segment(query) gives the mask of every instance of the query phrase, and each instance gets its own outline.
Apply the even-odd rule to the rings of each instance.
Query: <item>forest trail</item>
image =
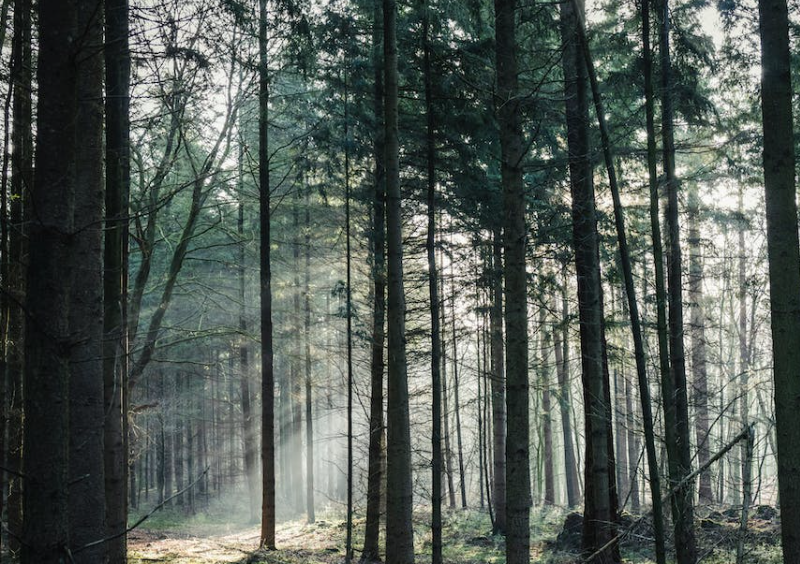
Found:
[[[255,526],[221,534],[203,534],[195,532],[143,529],[131,531],[128,544],[131,564],[161,563],[176,564],[215,564],[232,563],[236,564],[255,563],[284,564],[301,563],[318,564],[340,562],[344,556],[330,531],[338,527],[323,520],[311,526],[299,520],[280,524],[277,531],[277,541],[280,551],[265,553],[257,550],[259,539],[259,529]]]

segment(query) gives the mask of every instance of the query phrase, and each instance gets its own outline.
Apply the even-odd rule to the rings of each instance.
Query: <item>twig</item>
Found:
[[[81,547],[74,550],[72,554],[76,554],[84,550],[110,541],[125,535],[137,528],[155,513],[170,501],[186,492],[196,485],[210,470],[209,465],[198,477],[185,488],[170,496],[157,505],[149,512],[143,516],[132,525],[120,533],[95,541],[88,543]]]
[[[664,504],[674,495],[679,492],[684,486],[706,470],[734,447],[740,441],[750,436],[751,430],[750,426],[743,429],[735,438],[713,456],[705,463],[697,469],[686,476],[661,498]],[[582,561],[584,563],[588,563],[625,537],[629,531],[626,531],[618,534]],[[650,512],[649,510],[636,520],[628,530],[632,530],[634,526],[639,524]]]

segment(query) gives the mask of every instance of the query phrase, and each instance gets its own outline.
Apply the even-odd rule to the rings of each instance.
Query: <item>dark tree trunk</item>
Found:
[[[661,0],[660,43],[663,160],[667,197],[668,258],[667,258],[669,349],[673,389],[672,396],[664,395],[665,404],[671,403],[674,407],[666,406],[665,410],[674,409],[676,464],[670,463],[672,483],[680,483],[691,471],[691,461],[687,385],[685,363],[682,290],[682,253],[680,242],[678,199],[679,184],[675,172],[675,156],[673,122],[671,66],[669,40],[670,19],[668,0]],[[696,545],[693,527],[694,522],[693,487],[691,482],[686,484],[672,498],[672,503],[676,553],[678,564],[694,564],[697,559]]]
[[[456,313],[455,304],[456,300],[455,289],[455,282],[453,279],[451,290],[452,290],[451,297],[452,315],[451,319],[453,356],[452,361],[453,383],[453,396],[457,449],[459,472],[459,480],[461,503],[462,510],[468,507],[466,495],[466,481],[463,448],[459,393],[460,389],[459,376],[459,363],[456,324]]]
[[[127,526],[127,498],[125,490],[128,455],[126,441],[127,369],[128,365],[127,336],[127,282],[128,206],[130,182],[130,65],[129,42],[129,0],[106,0],[106,36],[105,47],[106,69],[106,166],[104,272],[103,366],[105,423],[104,433],[105,455],[105,488],[106,536],[117,537],[107,543],[106,551],[110,562],[125,562],[127,557],[127,544],[125,535],[119,535]]]
[[[608,543],[615,535],[616,516],[614,494],[614,476],[612,472],[613,444],[610,429],[610,411],[605,358],[602,290],[600,274],[598,233],[591,162],[589,156],[589,130],[587,90],[587,71],[581,47],[582,2],[561,4],[561,28],[564,47],[563,64],[564,68],[574,247],[578,292],[586,438],[583,547],[587,554],[593,554]],[[618,562],[619,558],[614,546],[593,557],[592,562],[603,563]]]
[[[40,32],[38,78],[39,91],[35,174],[30,203],[37,214],[31,214],[27,298],[27,317],[25,347],[25,426],[24,430],[25,482],[23,505],[22,560],[25,564],[61,563],[66,557],[64,550],[69,544],[68,466],[69,436],[69,412],[68,407],[71,342],[68,320],[72,274],[72,214],[75,189],[76,127],[78,74],[73,58],[77,51],[77,2],[73,0],[41,0],[38,11]]]
[[[10,254],[9,283],[6,287],[14,299],[9,300],[9,319],[8,338],[11,343],[6,364],[8,388],[8,440],[7,463],[10,469],[19,472],[22,468],[23,412],[23,386],[25,318],[24,308],[20,304],[25,304],[28,232],[25,220],[33,178],[32,75],[31,17],[31,0],[18,0],[14,3],[12,80],[13,94],[12,116],[11,195],[9,206],[10,216]],[[19,554],[20,548],[19,539],[22,533],[22,499],[23,479],[18,475],[11,474],[9,478],[7,507],[8,547],[12,553]]]
[[[548,362],[548,354],[552,344],[552,333],[544,333],[540,339],[541,355],[541,379],[540,384],[542,392],[541,401],[542,419],[544,476],[545,480],[544,504],[550,506],[555,504],[554,466],[553,457],[552,425],[550,391],[550,366]],[[539,317],[539,326],[543,332],[545,328],[545,308],[541,307]]]
[[[426,245],[431,324],[431,365],[432,399],[432,490],[431,494],[432,514],[431,526],[432,532],[432,564],[442,564],[442,486],[443,465],[442,442],[442,396],[441,363],[442,349],[440,321],[441,317],[438,282],[439,278],[436,259],[436,167],[435,120],[433,104],[433,72],[431,66],[430,23],[429,6],[423,1],[421,8],[423,12],[423,63],[426,117],[426,144],[427,224]]]
[[[412,480],[410,422],[405,341],[405,297],[404,293],[401,200],[399,169],[398,110],[398,93],[397,16],[397,0],[383,0],[384,33],[385,109],[385,149],[387,208],[387,245],[388,287],[387,316],[388,342],[387,446],[386,564],[414,564],[412,513]]]
[[[526,224],[522,161],[525,153],[519,107],[515,12],[516,0],[495,0],[495,46],[501,155],[501,174],[503,190],[503,234],[505,299],[507,394],[506,483],[506,556],[508,564],[526,563],[530,561],[530,508],[532,504],[529,466],[530,456],[527,307],[526,260]]]
[[[103,560],[106,546],[99,544],[79,553],[80,548],[105,536],[104,456],[103,449],[104,410],[103,397],[103,257],[102,247],[103,185],[103,56],[103,3],[99,0],[79,0],[78,5],[78,31],[82,39],[78,48],[78,93],[73,234],[69,257],[72,263],[69,267],[74,278],[69,297],[69,329],[72,339],[69,387],[69,469],[70,545],[76,562],[94,563]]]
[[[490,310],[491,344],[491,392],[493,443],[493,498],[495,506],[494,534],[506,534],[506,485],[505,450],[506,428],[503,317],[503,289],[502,236],[499,228],[494,228],[492,234],[492,257],[491,288],[492,302]]]
[[[376,123],[374,132],[373,153],[374,162],[372,222],[372,244],[373,266],[372,272],[373,292],[373,308],[370,377],[370,403],[367,500],[365,537],[361,560],[365,562],[378,560],[381,510],[381,493],[383,481],[384,423],[383,408],[383,391],[386,297],[385,258],[385,178],[384,163],[382,37],[381,29],[382,17],[382,2],[375,0],[373,6],[372,60],[374,76],[374,110]]]
[[[764,146],[763,150],[770,288],[771,322],[773,347],[779,490],[782,522],[782,542],[784,563],[789,564],[800,561],[800,427],[797,407],[800,400],[800,380],[797,376],[797,368],[800,364],[800,247],[798,240],[792,94],[788,12],[786,0],[759,0],[759,13],[761,48],[761,75]]]
[[[259,197],[260,241],[260,300],[261,351],[262,373],[261,386],[262,408],[261,428],[262,442],[261,454],[262,464],[262,503],[260,547],[270,549],[275,549],[275,475],[274,452],[274,388],[270,246],[270,160],[268,144],[268,112],[269,90],[267,28],[267,0],[259,0]]]
[[[578,505],[580,496],[577,467],[573,442],[573,434],[570,409],[571,405],[569,374],[569,309],[566,291],[566,280],[562,288],[561,311],[561,322],[553,329],[555,354],[559,388],[559,404],[564,444],[564,459],[566,479],[567,506],[571,508]],[[553,310],[558,311],[558,301],[556,298]]]
[[[310,207],[310,188],[307,188],[305,197],[304,224],[305,267],[304,276],[304,327],[303,331],[304,353],[305,412],[306,426],[305,430],[306,440],[306,505],[307,523],[315,523],[315,514],[314,491],[315,486],[314,475],[314,438],[313,415],[312,378],[311,338],[311,260],[310,256],[311,242]]]

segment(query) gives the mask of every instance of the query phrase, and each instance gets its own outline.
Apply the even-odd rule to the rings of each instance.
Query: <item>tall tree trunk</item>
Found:
[[[69,331],[72,337],[69,385],[69,497],[70,519],[69,541],[77,562],[96,563],[104,558],[106,546],[100,544],[78,553],[78,549],[105,536],[104,458],[103,319],[103,254],[102,250],[103,182],[103,55],[103,4],[101,0],[80,0],[78,4],[78,32],[82,39],[78,48],[78,94],[74,205],[73,210],[73,235],[69,253],[70,269],[75,280],[69,295]]]
[[[492,302],[489,310],[491,334],[491,389],[493,456],[493,495],[495,516],[493,534],[506,534],[506,484],[505,451],[506,429],[504,351],[503,324],[503,289],[502,238],[500,227],[492,229],[492,256],[491,289]]]
[[[385,150],[387,209],[388,301],[387,306],[388,352],[387,439],[387,469],[386,554],[387,564],[413,564],[414,558],[412,514],[412,477],[409,403],[405,344],[405,302],[403,276],[401,197],[399,173],[397,24],[397,0],[383,0],[384,18],[385,120]]]
[[[686,371],[685,365],[682,289],[682,255],[678,214],[678,198],[679,184],[675,171],[675,158],[672,95],[672,86],[669,34],[670,26],[668,0],[661,0],[661,26],[659,37],[661,72],[662,133],[664,170],[667,198],[668,258],[667,262],[669,343],[670,363],[674,396],[664,395],[664,403],[674,403],[675,452],[677,460],[670,477],[673,483],[678,483],[691,473],[691,459]],[[694,530],[693,486],[689,481],[672,498],[676,553],[678,564],[694,564],[697,558]]]
[[[440,321],[442,346],[441,365],[443,415],[444,461],[448,492],[448,505],[450,509],[455,509],[456,505],[456,497],[454,484],[453,453],[451,446],[450,423],[450,407],[448,389],[447,364],[446,329],[446,313],[444,293],[444,273],[441,274],[440,281],[440,296],[439,303],[442,304],[441,311],[441,323]],[[440,259],[442,255],[440,252]]]
[[[55,564],[63,561],[69,541],[68,469],[69,433],[69,413],[68,409],[71,339],[68,322],[72,259],[72,215],[75,186],[74,168],[78,138],[76,128],[78,72],[73,59],[76,49],[78,3],[74,0],[41,0],[38,11],[40,32],[38,78],[39,90],[35,175],[31,195],[31,203],[37,214],[31,214],[27,298],[27,317],[25,347],[25,426],[24,430],[25,482],[23,505],[22,561],[26,564]]]
[[[261,419],[262,503],[260,547],[270,549],[275,549],[275,475],[274,452],[274,385],[272,319],[271,271],[270,254],[270,160],[268,140],[268,118],[269,84],[267,22],[267,0],[259,0],[259,206],[260,232],[260,292],[261,360],[262,366],[261,383],[262,415]]]
[[[614,397],[616,420],[615,430],[616,452],[617,470],[616,474],[618,492],[621,500],[624,501],[628,499],[630,487],[629,477],[627,434],[625,427],[627,424],[627,415],[625,399],[624,383],[626,379],[624,373],[621,374],[619,369],[614,369]]]
[[[238,160],[239,173],[238,184],[238,205],[237,234],[239,238],[238,260],[239,296],[240,307],[239,316],[239,376],[240,398],[242,417],[242,440],[243,458],[246,483],[249,496],[249,520],[254,523],[258,517],[258,491],[255,436],[253,418],[250,381],[250,362],[249,358],[246,290],[246,260],[244,230],[245,213],[243,176],[244,148],[241,145]]]
[[[689,187],[687,204],[688,218],[689,270],[689,292],[691,339],[690,344],[695,413],[695,436],[697,447],[697,465],[701,467],[710,459],[709,429],[710,425],[708,410],[708,384],[705,333],[705,322],[703,306],[703,289],[702,285],[703,273],[702,257],[700,252],[699,209],[699,202],[696,183],[692,182]],[[713,502],[711,483],[711,473],[707,471],[699,475],[699,504],[709,504]]]
[[[130,68],[129,37],[129,0],[106,0],[106,36],[105,40],[106,76],[106,166],[104,272],[103,368],[105,417],[104,437],[105,451],[105,494],[106,536],[113,537],[105,547],[110,562],[125,562],[127,557],[127,544],[125,535],[120,534],[127,526],[127,498],[125,490],[128,455],[127,449],[126,424],[128,350],[127,327],[127,288],[128,206],[130,187]]]
[[[639,464],[640,442],[636,433],[635,428],[636,417],[634,411],[633,397],[634,393],[631,384],[627,378],[623,378],[625,391],[625,400],[627,424],[628,472],[630,488],[630,504],[631,512],[638,513],[640,506],[639,479]],[[654,472],[659,472],[657,467]]]
[[[593,554],[615,537],[615,503],[612,499],[615,487],[611,466],[613,447],[609,425],[610,407],[606,399],[609,392],[606,380],[602,294],[595,199],[589,150],[589,141],[587,87],[587,71],[581,47],[582,2],[578,1],[561,5],[561,28],[564,48],[563,63],[564,68],[574,247],[578,292],[586,435],[583,547],[588,554]],[[591,562],[607,563],[620,561],[614,546],[597,555]]]
[[[439,299],[438,276],[435,245],[436,237],[436,169],[435,118],[433,104],[433,79],[431,65],[430,24],[430,6],[423,0],[421,8],[423,12],[423,63],[426,116],[426,144],[427,224],[426,245],[431,324],[431,370],[432,392],[432,488],[431,496],[432,512],[431,528],[432,532],[432,564],[442,564],[442,489],[443,462],[442,445],[442,396],[441,363],[442,349],[440,320],[441,316]]]
[[[311,275],[311,260],[310,256],[311,242],[310,207],[310,187],[306,187],[304,222],[305,267],[304,274],[304,327],[303,331],[304,353],[305,408],[306,430],[306,505],[307,523],[315,523],[315,512],[314,493],[315,489],[314,472],[314,439],[313,416],[312,376],[311,339],[311,291],[310,287]]]
[[[370,403],[367,501],[364,545],[361,559],[363,563],[379,560],[379,543],[383,474],[382,470],[384,445],[383,391],[386,297],[385,258],[385,189],[383,113],[382,24],[382,1],[374,0],[373,7],[372,60],[374,76],[374,98],[373,102],[376,124],[374,132],[373,151],[374,166],[372,220],[372,244],[373,266],[372,272],[373,292],[373,308],[370,377]]]
[[[346,560],[347,564],[352,561],[352,525],[353,503],[353,392],[354,381],[353,366],[352,292],[352,261],[351,238],[351,199],[350,176],[350,157],[349,148],[350,140],[347,71],[346,67],[344,81],[344,126],[345,148],[345,219],[346,241],[346,314],[347,406],[347,516]]]
[[[507,394],[506,483],[506,557],[508,564],[526,563],[530,561],[530,508],[532,504],[529,465],[530,457],[527,301],[526,258],[526,210],[522,169],[522,163],[525,153],[519,107],[515,10],[516,0],[495,0],[495,47],[501,155],[501,175],[503,191],[503,235],[505,299]]]
[[[293,305],[292,324],[294,334],[291,340],[290,371],[290,393],[292,414],[289,455],[290,456],[289,469],[293,478],[293,485],[290,494],[293,510],[298,513],[303,512],[303,501],[304,497],[303,482],[302,450],[303,444],[303,414],[301,384],[301,372],[300,365],[302,354],[301,298],[300,273],[300,249],[301,241],[299,213],[300,199],[299,189],[295,194],[295,198],[292,204],[292,215],[294,239],[292,245],[292,258],[293,288],[292,299]]]
[[[554,467],[553,452],[551,407],[550,394],[550,366],[548,362],[548,354],[552,346],[552,333],[544,333],[546,326],[545,321],[545,308],[540,306],[539,319],[539,327],[543,334],[540,340],[541,356],[541,379],[540,384],[542,391],[542,399],[543,455],[545,484],[544,497],[543,501],[545,505],[555,505]]]
[[[570,508],[578,506],[580,496],[577,467],[573,442],[573,434],[570,409],[569,354],[569,308],[566,291],[566,279],[562,286],[561,307],[561,321],[553,328],[553,336],[559,391],[559,405],[564,445],[564,460],[566,480],[567,506]],[[558,311],[558,299],[554,298],[554,311]]]
[[[453,277],[451,288],[451,299],[452,315],[451,319],[453,356],[452,361],[453,383],[453,396],[457,449],[459,472],[459,480],[461,503],[462,510],[468,508],[466,493],[466,482],[462,435],[460,400],[459,399],[460,386],[459,377],[459,365],[458,346],[456,326],[456,308],[455,281]]]
[[[25,218],[29,201],[30,189],[33,184],[32,66],[31,25],[32,0],[17,0],[14,5],[13,60],[12,150],[11,161],[12,167],[10,209],[10,279],[7,287],[14,297],[10,302],[8,337],[11,343],[6,365],[8,388],[7,392],[9,409],[7,465],[18,473],[22,468],[23,406],[23,388],[25,317],[24,307],[26,288],[26,269],[28,249],[28,231]],[[9,531],[8,548],[14,554],[19,554],[21,547],[19,542],[22,532],[22,491],[25,483],[20,476],[12,474],[8,480],[7,523]]]
[[[745,238],[744,196],[742,187],[740,186],[738,200],[739,213],[738,236],[738,299],[739,303],[738,314],[739,373],[738,375],[739,383],[737,387],[739,391],[740,415],[742,426],[749,426],[749,395],[748,391],[750,363],[750,348],[748,342],[747,304],[747,281],[746,270],[747,252]],[[751,445],[746,441],[740,445],[740,453],[742,484],[746,487],[752,469],[747,467],[753,463],[747,453],[753,450]],[[743,500],[743,504],[747,505],[747,500]],[[733,486],[738,489],[738,482]]]

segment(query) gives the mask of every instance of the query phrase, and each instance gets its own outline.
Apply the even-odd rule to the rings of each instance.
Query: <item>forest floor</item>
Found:
[[[322,513],[314,524],[307,524],[304,519],[284,520],[277,527],[277,551],[258,551],[259,529],[236,518],[241,512],[216,510],[189,517],[174,509],[158,513],[129,535],[130,564],[341,564],[344,560],[345,524],[340,513]],[[503,539],[490,535],[491,525],[487,512],[469,511],[445,512],[444,535],[444,561],[451,564],[500,564],[505,562]],[[570,518],[577,526],[581,520],[561,509],[534,509],[532,516],[532,562],[543,564],[576,564],[582,561],[578,554],[579,528],[569,531]],[[714,512],[699,520],[698,537],[702,562],[706,564],[734,564],[738,526],[732,514]],[[775,519],[756,519],[750,521],[744,560],[745,564],[776,564],[780,563],[779,533]],[[652,533],[646,520],[639,522],[628,519],[630,534],[622,546],[623,561],[632,564],[652,564]],[[419,562],[428,562],[431,545],[429,515],[420,512],[415,523],[416,550]],[[354,522],[354,546],[360,549],[363,521],[357,518]]]

